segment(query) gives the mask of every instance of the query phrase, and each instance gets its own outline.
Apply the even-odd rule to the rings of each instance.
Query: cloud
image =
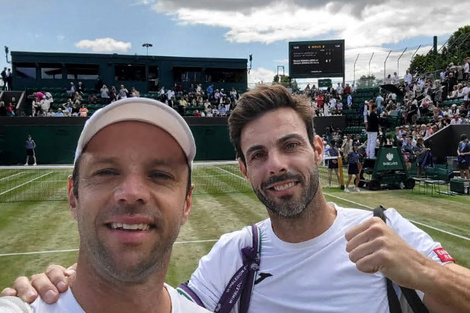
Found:
[[[81,49],[90,50],[94,52],[125,52],[131,49],[131,42],[126,42],[118,41],[112,38],[99,38],[94,40],[82,40],[76,43],[75,46]]]
[[[428,0],[425,7],[422,3],[402,0],[389,0],[327,1],[295,0],[285,1],[261,0],[257,1],[245,0],[203,0],[197,1],[175,0],[160,0],[151,6],[159,12],[171,15],[182,25],[202,25],[226,28],[226,41],[241,43],[259,42],[267,44],[277,41],[327,39],[346,39],[346,48],[353,48],[373,45],[378,46],[389,43],[397,43],[407,38],[419,36],[449,35],[460,27],[470,11],[470,2]],[[437,28],[429,25],[436,25],[436,21],[442,21]]]
[[[248,75],[248,87],[251,88],[255,86],[257,84],[262,83],[271,84],[276,73],[273,71],[260,67],[258,67],[260,68],[252,69]]]

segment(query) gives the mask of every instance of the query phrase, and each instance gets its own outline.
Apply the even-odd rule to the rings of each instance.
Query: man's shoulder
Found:
[[[75,298],[70,288],[65,292],[60,294],[59,299],[56,303],[52,304],[48,304],[41,299],[42,298],[37,298],[31,305],[35,313],[60,313],[64,312],[77,313],[85,313],[85,312],[78,303]]]
[[[5,313],[26,313],[33,312],[31,306],[27,303],[17,297],[5,296],[7,297],[0,297],[0,312]]]
[[[242,229],[232,232],[224,234],[221,236],[217,243],[218,246],[230,247],[237,246],[238,248],[242,248],[252,243],[252,232],[251,225],[242,228]],[[269,222],[269,218],[255,224],[261,232],[268,226]]]
[[[166,284],[164,284],[170,296],[172,305],[172,313],[184,313],[188,312],[195,313],[204,313],[211,312],[206,309],[200,306],[193,302],[183,295],[178,292],[172,287]]]

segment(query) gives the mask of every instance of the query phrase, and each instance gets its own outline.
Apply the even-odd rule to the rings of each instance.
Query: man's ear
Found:
[[[324,155],[324,149],[323,142],[322,138],[317,135],[316,134],[313,140],[313,146],[315,153],[315,158],[317,166],[319,166],[322,162]]]
[[[191,184],[190,188],[185,200],[183,210],[183,214],[182,218],[181,225],[184,225],[187,221],[189,217],[192,207],[192,193],[194,188],[194,184]]]
[[[237,157],[240,172],[244,177],[245,181],[249,182],[249,178],[247,177],[247,173],[246,166],[245,162],[239,157],[238,159]]]
[[[73,180],[71,176],[69,176],[68,179],[68,196],[69,206],[72,214],[75,219],[77,219],[77,199],[73,193]]]

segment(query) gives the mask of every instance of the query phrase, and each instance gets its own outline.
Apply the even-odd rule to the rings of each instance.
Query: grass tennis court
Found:
[[[77,257],[78,235],[75,222],[70,214],[66,200],[67,177],[71,172],[71,168],[49,167],[33,169],[18,168],[0,169],[0,289],[10,285],[18,275],[30,275],[44,270],[51,263],[66,265],[74,263]],[[238,172],[238,167],[234,162],[195,165],[193,178],[196,188],[194,193],[193,208],[189,222],[183,227],[173,251],[172,260],[166,281],[172,285],[185,281],[196,267],[199,258],[208,252],[214,243],[221,235],[266,218],[268,214]],[[470,196],[455,196],[422,194],[411,190],[394,190],[372,191],[364,190],[360,193],[345,193],[337,187],[323,190],[328,200],[343,206],[371,209],[380,204],[386,207],[394,207],[403,215],[416,223],[436,240],[441,242],[459,264],[470,267]],[[326,168],[321,168],[322,186],[326,186]]]

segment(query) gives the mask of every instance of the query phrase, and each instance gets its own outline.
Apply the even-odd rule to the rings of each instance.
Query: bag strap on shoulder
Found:
[[[261,239],[259,230],[256,224],[251,224],[252,234],[252,246],[248,246],[241,249],[241,253],[243,264],[232,277],[217,304],[214,311],[216,313],[229,313],[232,309],[239,298],[240,300],[240,308],[239,313],[245,313],[248,311],[252,290],[254,283],[254,279],[259,268],[260,262]],[[180,284],[177,289],[179,293],[188,298],[200,306],[205,308],[204,304],[198,296],[188,285],[188,280],[187,282]]]
[[[429,313],[428,309],[425,306],[418,295],[415,290],[399,286],[408,303],[412,309],[414,313]],[[402,312],[399,300],[393,286],[393,282],[388,278],[386,277],[387,292],[389,307],[391,313],[402,313]],[[373,209],[373,215],[379,217],[386,223],[387,218],[384,212],[386,209],[381,205]]]
[[[214,311],[216,313],[229,313],[232,309],[239,298],[240,300],[240,313],[246,313],[248,310],[255,276],[260,264],[260,257],[259,253],[260,245],[258,225],[251,225],[252,231],[252,246],[249,246],[242,248],[241,252],[243,264],[230,280],[219,301]]]

